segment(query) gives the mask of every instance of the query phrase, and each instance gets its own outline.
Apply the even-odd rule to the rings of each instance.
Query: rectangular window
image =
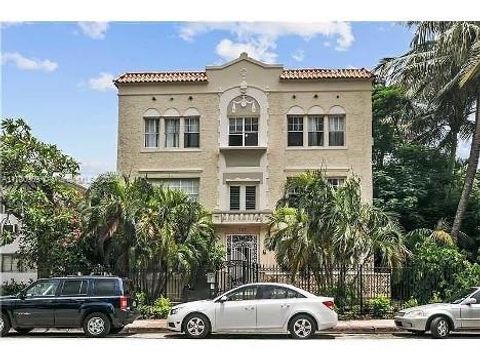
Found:
[[[258,146],[258,118],[246,118],[244,119],[245,139],[245,146]]]
[[[288,146],[303,146],[303,116],[290,115],[287,117],[288,125]]]
[[[245,206],[246,210],[255,210],[256,208],[256,186],[246,186],[245,189]]]
[[[180,119],[178,118],[165,118],[165,147],[170,148],[178,148],[179,146],[180,123]]]
[[[324,146],[324,121],[323,116],[319,115],[313,115],[308,117],[308,146]]]
[[[161,181],[161,185],[177,190],[182,191],[188,195],[194,201],[198,201],[199,193],[199,179],[193,178],[191,179],[166,179]]]
[[[249,117],[247,118],[229,118],[229,146],[258,146],[258,118]]]
[[[4,272],[25,272],[25,270],[19,265],[19,261],[14,255],[10,254],[2,254],[1,257],[2,262],[1,265],[1,271]]]
[[[240,210],[240,186],[230,186],[230,210]]]
[[[18,232],[18,225],[16,224],[4,224],[1,228],[2,232],[4,232],[14,234]]]
[[[117,280],[111,279],[98,279],[96,280],[95,281],[95,288],[94,295],[97,296],[115,296],[119,294],[119,292],[116,285]]]
[[[61,296],[70,296],[87,295],[88,285],[88,281],[86,280],[65,280],[61,291]]]
[[[199,141],[200,137],[199,118],[197,117],[186,117],[184,120],[184,148],[197,148],[200,146]]]
[[[327,182],[334,187],[338,187],[343,185],[345,181],[345,178],[339,177],[337,178],[327,178]]]
[[[329,118],[329,146],[345,146],[345,115],[330,115]]]
[[[144,144],[145,148],[157,148],[159,145],[159,119],[157,118],[145,118],[145,127]]]

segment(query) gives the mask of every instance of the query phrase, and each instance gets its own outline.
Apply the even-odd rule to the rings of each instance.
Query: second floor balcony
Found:
[[[273,213],[270,211],[229,211],[227,210],[223,211],[219,210],[213,212],[213,220],[214,224],[218,225],[239,224],[267,224],[269,220],[269,216]]]

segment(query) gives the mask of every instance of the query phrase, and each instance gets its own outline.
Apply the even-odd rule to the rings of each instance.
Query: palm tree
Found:
[[[451,131],[450,140],[455,145],[458,133],[468,134],[468,128],[473,132],[472,141],[465,179],[461,197],[459,201],[451,232],[454,238],[458,237],[468,201],[471,193],[477,169],[480,152],[480,81],[478,77],[478,71],[480,28],[480,22],[411,22],[409,26],[415,26],[416,30],[409,51],[405,54],[395,58],[384,59],[376,69],[378,74],[391,82],[405,86],[410,93],[422,101],[426,101],[436,110],[437,114],[450,119],[448,123]],[[470,123],[469,118],[473,104],[476,104],[475,120],[474,125]]]
[[[86,201],[83,212],[84,216],[84,236],[93,240],[94,253],[103,265],[109,267],[113,265],[116,272],[124,276],[128,276],[130,268],[129,260],[131,252],[137,238],[136,233],[136,224],[140,212],[144,211],[144,205],[152,195],[154,189],[145,179],[139,178],[131,180],[127,177],[112,173],[108,173],[99,176],[92,184],[87,192]]]
[[[146,295],[148,299],[155,299],[165,290],[167,278],[175,274],[182,274],[180,281],[186,283],[191,279],[194,272],[199,269],[209,256],[209,252],[214,252],[216,238],[211,215],[198,203],[192,200],[183,192],[161,187],[155,187],[153,194],[145,206],[139,217],[137,224],[137,239],[135,251],[137,274],[136,281],[139,287]]]
[[[269,249],[276,251],[277,261],[291,271],[293,277],[301,268],[309,267],[316,273],[317,282],[326,280],[329,285],[332,285],[334,269],[345,269],[351,266],[359,266],[372,261],[373,255],[379,255],[386,266],[398,266],[402,263],[407,252],[403,244],[403,234],[395,219],[389,214],[361,200],[359,179],[355,176],[348,177],[343,185],[337,188],[329,184],[320,171],[309,171],[287,181],[285,196],[280,202],[271,219],[269,226],[270,232],[266,244]],[[325,274],[325,279],[321,279],[321,274]],[[339,277],[344,279],[345,273]]]
[[[188,282],[194,272],[210,259],[210,253],[219,254],[215,246],[215,234],[211,216],[200,204],[190,199],[186,193],[159,186],[154,186],[144,178],[130,178],[110,173],[99,176],[93,183],[88,191],[84,214],[85,230],[84,235],[92,241],[95,253],[102,265],[109,267],[113,266],[115,273],[132,278],[136,289],[145,292],[148,300],[153,300],[165,292],[167,277],[176,276],[178,282]]]

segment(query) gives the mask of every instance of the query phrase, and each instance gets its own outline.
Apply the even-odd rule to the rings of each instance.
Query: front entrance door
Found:
[[[255,234],[232,234],[227,236],[227,252],[228,260],[232,261],[244,261],[248,263],[257,263],[258,259],[258,236]]]

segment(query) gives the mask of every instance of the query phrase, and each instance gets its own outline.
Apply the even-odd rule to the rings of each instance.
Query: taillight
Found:
[[[128,298],[125,296],[121,296],[120,299],[120,309],[123,310],[127,310],[128,306]]]
[[[332,310],[334,309],[335,305],[333,300],[326,300],[328,301],[324,301],[323,304],[327,307]]]

